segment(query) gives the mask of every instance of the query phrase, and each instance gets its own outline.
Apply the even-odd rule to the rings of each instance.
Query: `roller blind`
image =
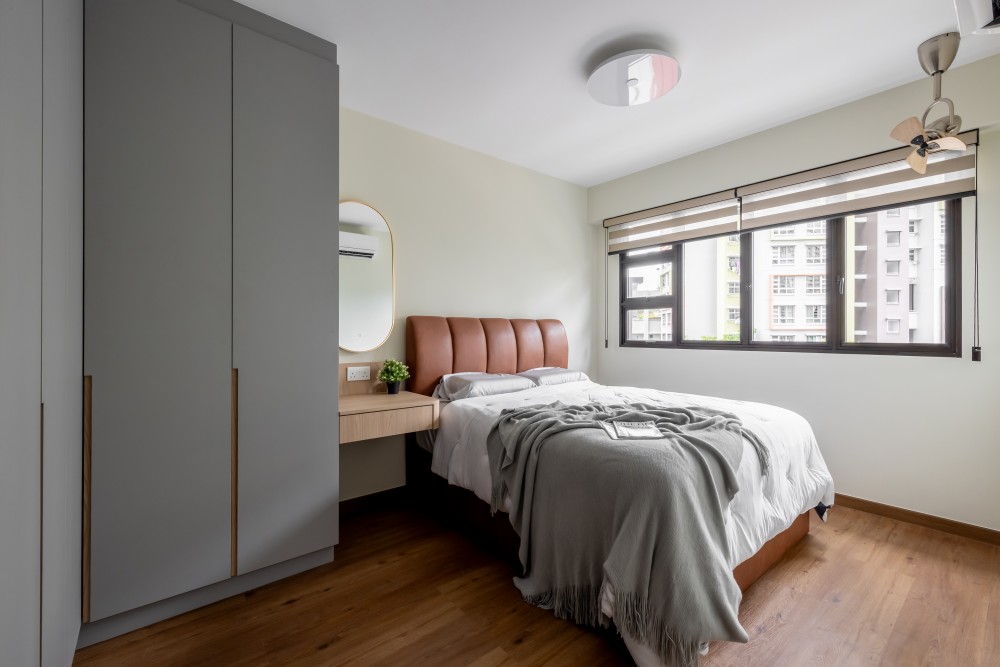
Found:
[[[926,174],[918,174],[904,161],[914,148],[907,147],[873,156],[737,189],[741,204],[741,231],[787,223],[824,219],[854,213],[896,206],[915,201],[973,195],[976,188],[976,158],[974,145],[978,139],[976,131],[959,136],[971,146],[966,152],[950,151],[930,154]]]
[[[914,148],[905,147],[717,193],[606,219],[603,224],[608,230],[608,254],[614,254],[664,245],[679,241],[703,238],[792,222],[805,222],[900,205],[917,201],[974,195],[976,188],[976,148],[979,132],[975,130],[958,135],[970,148],[965,152],[949,151],[930,154],[926,174],[918,174],[905,161]]]
[[[739,203],[732,190],[612,218],[605,220],[604,224],[608,229],[608,252],[612,254],[667,244],[684,240],[737,232],[739,219]]]

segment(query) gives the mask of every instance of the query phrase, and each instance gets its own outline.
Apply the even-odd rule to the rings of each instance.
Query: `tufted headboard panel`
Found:
[[[411,373],[407,388],[416,393],[430,395],[444,374],[460,372],[514,373],[542,366],[568,367],[568,341],[565,328],[559,320],[547,319],[538,320],[522,319],[411,316],[406,319],[406,361]]]

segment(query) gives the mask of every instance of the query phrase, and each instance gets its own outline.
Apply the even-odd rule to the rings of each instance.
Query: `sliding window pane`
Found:
[[[681,283],[683,294],[683,340],[688,341],[727,341],[738,342],[740,338],[740,243],[738,234],[728,236],[683,243],[683,274]]]
[[[845,304],[844,339],[846,343],[945,344],[945,336],[948,283],[948,274],[944,263],[925,261],[926,257],[947,257],[948,233],[945,202],[931,202],[912,206],[845,218]]]
[[[752,239],[753,254],[752,299],[752,338],[753,342],[821,344],[826,342],[827,304],[827,225],[824,220],[819,222],[792,224],[779,227],[754,231]]]
[[[663,342],[672,340],[673,309],[669,308],[662,309],[626,310],[626,340],[641,342]]]

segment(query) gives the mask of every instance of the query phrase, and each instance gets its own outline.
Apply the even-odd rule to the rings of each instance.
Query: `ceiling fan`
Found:
[[[932,76],[934,87],[934,99],[925,111],[921,119],[911,117],[899,123],[890,133],[891,137],[901,142],[915,147],[912,153],[908,156],[907,161],[911,168],[921,174],[926,173],[928,153],[946,150],[966,150],[966,144],[956,136],[961,129],[961,118],[954,113],[954,104],[950,99],[942,97],[941,86],[943,73],[949,68],[957,54],[960,38],[959,33],[945,33],[924,41],[918,48],[918,58],[922,67],[926,73]],[[927,124],[927,118],[931,110],[940,103],[945,103],[948,108],[948,115]]]

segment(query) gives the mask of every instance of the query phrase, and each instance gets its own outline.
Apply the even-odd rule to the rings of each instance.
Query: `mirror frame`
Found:
[[[339,206],[346,203],[359,204],[369,208],[377,213],[385,224],[389,234],[392,255],[391,260],[391,308],[389,329],[384,338],[372,347],[360,348],[356,349],[347,347],[340,342],[338,332],[338,348],[348,352],[359,353],[372,351],[377,349],[386,343],[391,335],[395,325],[395,306],[396,302],[395,295],[395,238],[391,226],[381,211],[367,202],[359,199],[342,199],[338,204],[338,234],[340,225]],[[338,328],[341,315],[339,297],[338,299]],[[340,278],[340,262],[338,253],[338,290]]]

